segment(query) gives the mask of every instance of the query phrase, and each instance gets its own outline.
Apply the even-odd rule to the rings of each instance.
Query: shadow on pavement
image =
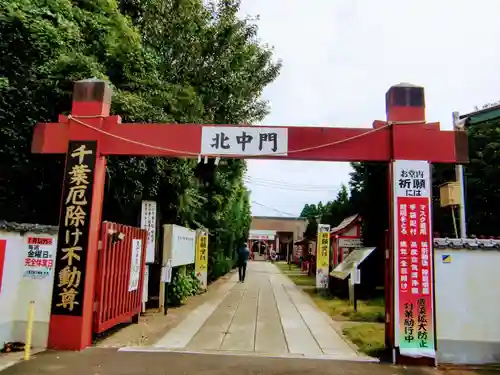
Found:
[[[253,357],[245,356],[165,353],[129,352],[119,352],[115,349],[90,348],[81,352],[47,352],[37,355],[33,360],[10,367],[3,371],[0,375],[131,375],[161,375],[165,374],[180,375],[251,375],[255,374],[264,375],[303,375],[307,374],[322,375],[390,375],[409,374],[413,375],[426,374],[434,371],[429,369],[410,369],[384,364],[379,364],[341,361]]]

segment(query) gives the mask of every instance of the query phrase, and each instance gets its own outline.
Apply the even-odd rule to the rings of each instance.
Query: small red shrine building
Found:
[[[332,262],[333,267],[334,267],[343,261],[354,249],[363,247],[361,235],[362,233],[362,219],[359,213],[346,218],[337,226],[331,229]]]

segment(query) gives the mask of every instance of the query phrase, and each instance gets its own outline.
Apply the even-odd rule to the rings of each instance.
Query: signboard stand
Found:
[[[349,299],[353,306],[354,310],[354,312],[357,312],[357,306],[356,289],[356,285],[360,284],[361,279],[360,276],[360,271],[357,263],[354,263],[353,267],[350,274],[349,283]]]
[[[292,264],[290,250],[290,244],[287,244],[287,262],[289,267],[289,271],[291,271],[292,267]],[[279,251],[279,249],[276,250]]]
[[[167,315],[168,311],[168,296],[169,284],[171,283],[172,275],[172,259],[168,259],[165,266],[163,267],[162,268],[161,280],[164,284],[164,315]]]
[[[168,313],[168,298],[169,282],[166,282],[165,285],[165,289],[164,296],[165,300],[164,309],[164,315],[167,315]]]

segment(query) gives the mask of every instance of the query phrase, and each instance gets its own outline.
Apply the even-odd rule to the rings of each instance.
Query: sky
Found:
[[[342,127],[370,127],[374,119],[385,120],[385,94],[391,85],[407,82],[425,87],[427,121],[440,121],[442,129],[451,129],[452,112],[456,110],[466,114],[476,106],[500,100],[500,24],[497,20],[500,10],[499,0],[300,0],[242,0],[241,15],[259,16],[259,37],[261,41],[273,47],[276,59],[282,59],[283,67],[280,76],[264,90],[263,99],[269,101],[270,113],[261,124]],[[298,216],[305,204],[334,199],[339,185],[349,182],[349,163],[288,161],[248,160],[247,187],[251,190],[252,214],[258,216]]]

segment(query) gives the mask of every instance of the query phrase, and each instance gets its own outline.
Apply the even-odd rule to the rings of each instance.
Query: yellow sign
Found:
[[[206,231],[201,231],[198,236],[196,248],[195,271],[196,275],[205,290],[207,287],[207,282],[208,260],[208,235]]]
[[[316,288],[327,288],[329,279],[329,270],[330,248],[330,225],[320,224],[318,226],[317,248],[316,255],[317,264],[316,267]]]
[[[452,263],[452,259],[451,255],[447,254],[448,255],[442,255],[442,263]]]
[[[318,228],[318,240],[316,254],[316,266],[318,269],[326,267],[328,273],[328,266],[330,262],[330,230],[329,226],[319,224],[321,225]]]
[[[317,268],[322,268],[327,267],[328,269],[329,264],[330,232],[318,232],[317,249]]]

